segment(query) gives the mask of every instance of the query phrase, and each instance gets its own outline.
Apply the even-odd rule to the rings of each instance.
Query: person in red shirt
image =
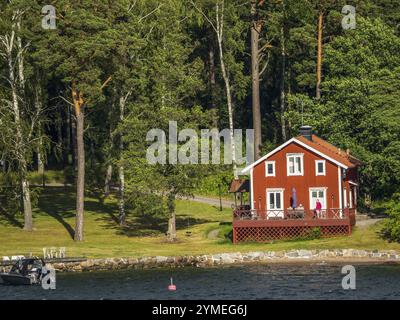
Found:
[[[321,203],[318,198],[316,201],[316,206],[315,210],[316,212],[317,218],[321,218],[321,215],[322,205]]]

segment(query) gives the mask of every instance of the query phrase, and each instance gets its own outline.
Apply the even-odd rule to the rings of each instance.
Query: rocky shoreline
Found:
[[[207,255],[191,256],[180,256],[172,257],[160,256],[133,258],[117,258],[95,259],[89,259],[79,262],[53,263],[52,266],[59,272],[76,272],[108,270],[139,269],[160,268],[171,267],[175,268],[191,266],[194,267],[208,267],[230,265],[238,264],[261,263],[316,263],[320,262],[333,263],[400,263],[400,253],[392,250],[385,251],[371,250],[344,249],[308,250],[300,249],[301,250],[279,251],[262,251],[242,253],[238,252]],[[6,272],[5,267],[0,272]]]
[[[87,261],[74,263],[61,263],[53,264],[53,267],[60,272],[73,272],[105,270],[140,269],[153,268],[194,266],[197,267],[207,267],[238,264],[255,263],[291,263],[296,262],[300,263],[309,262],[343,262],[388,263],[386,262],[400,263],[400,253],[393,251],[364,250],[348,249],[330,250],[301,250],[279,251],[262,251],[243,253],[238,252],[234,253],[225,253],[209,255],[167,257],[161,256],[134,258],[118,258],[96,259],[88,259]]]

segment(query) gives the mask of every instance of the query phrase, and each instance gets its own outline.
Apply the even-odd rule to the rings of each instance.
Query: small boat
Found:
[[[0,279],[4,284],[17,285],[26,285],[41,284],[42,272],[45,266],[45,262],[39,258],[29,258],[27,259],[22,259],[16,262],[12,267],[9,273],[0,273]]]

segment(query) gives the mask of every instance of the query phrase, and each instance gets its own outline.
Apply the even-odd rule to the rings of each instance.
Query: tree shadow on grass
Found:
[[[118,218],[116,221],[112,214],[108,217],[104,217],[97,219],[105,222],[104,226],[107,228],[116,230],[116,234],[131,237],[157,236],[158,235],[166,234],[168,227],[168,217],[149,215],[145,215],[130,217],[129,216],[124,226],[119,225]],[[186,229],[195,225],[213,222],[212,220],[202,219],[198,219],[191,217],[178,215],[176,218],[176,229],[181,230]]]
[[[131,237],[138,237],[160,235],[166,233],[168,226],[168,218],[164,216],[145,215],[133,216],[127,211],[127,219],[125,227],[119,224],[118,211],[118,206],[116,202],[110,203],[102,203],[101,201],[89,200],[85,199],[85,211],[96,213],[96,221],[103,222],[100,226],[107,229],[115,230],[116,234]],[[67,231],[72,239],[74,236],[74,230],[70,224],[65,220],[75,216],[75,210],[76,200],[74,187],[48,187],[43,190],[38,203],[39,211],[52,217],[58,221]],[[186,215],[177,215],[176,220],[176,226],[177,230],[182,230],[195,225],[213,222],[219,222],[214,220],[204,219],[199,219]]]
[[[75,232],[73,228],[65,219],[67,219],[75,216],[74,209],[75,211],[75,198],[70,189],[63,187],[46,187],[42,192],[38,203],[38,207],[39,211],[44,213],[52,217],[60,223],[66,230],[72,239],[74,239]]]
[[[20,228],[22,229],[23,227],[23,223],[16,218],[15,215],[9,213],[3,208],[2,208],[0,204],[0,224],[7,226],[8,225]]]

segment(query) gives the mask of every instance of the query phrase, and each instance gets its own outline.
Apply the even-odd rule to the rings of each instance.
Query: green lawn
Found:
[[[352,236],[308,241],[293,241],[279,242],[272,244],[248,244],[232,245],[230,241],[224,238],[224,234],[230,230],[231,210],[225,209],[221,212],[215,207],[195,202],[185,201],[177,201],[178,243],[170,244],[165,241],[166,219],[145,217],[129,217],[129,228],[120,228],[116,222],[118,211],[116,202],[112,199],[108,200],[103,204],[97,199],[88,197],[85,203],[85,241],[81,243],[75,243],[71,236],[74,225],[74,213],[75,199],[73,189],[60,187],[58,188],[47,188],[42,191],[38,207],[34,214],[34,222],[35,232],[26,232],[21,229],[21,219],[11,220],[0,216],[0,256],[32,253],[36,255],[42,254],[42,247],[66,247],[68,256],[107,257],[145,256],[164,255],[193,255],[234,251],[281,250],[303,248],[307,249],[338,248],[391,249],[400,250],[400,244],[386,242],[378,237],[379,224],[369,228],[356,229]],[[208,231],[221,228],[218,239],[207,239]],[[187,231],[191,232],[191,236],[186,236]]]

